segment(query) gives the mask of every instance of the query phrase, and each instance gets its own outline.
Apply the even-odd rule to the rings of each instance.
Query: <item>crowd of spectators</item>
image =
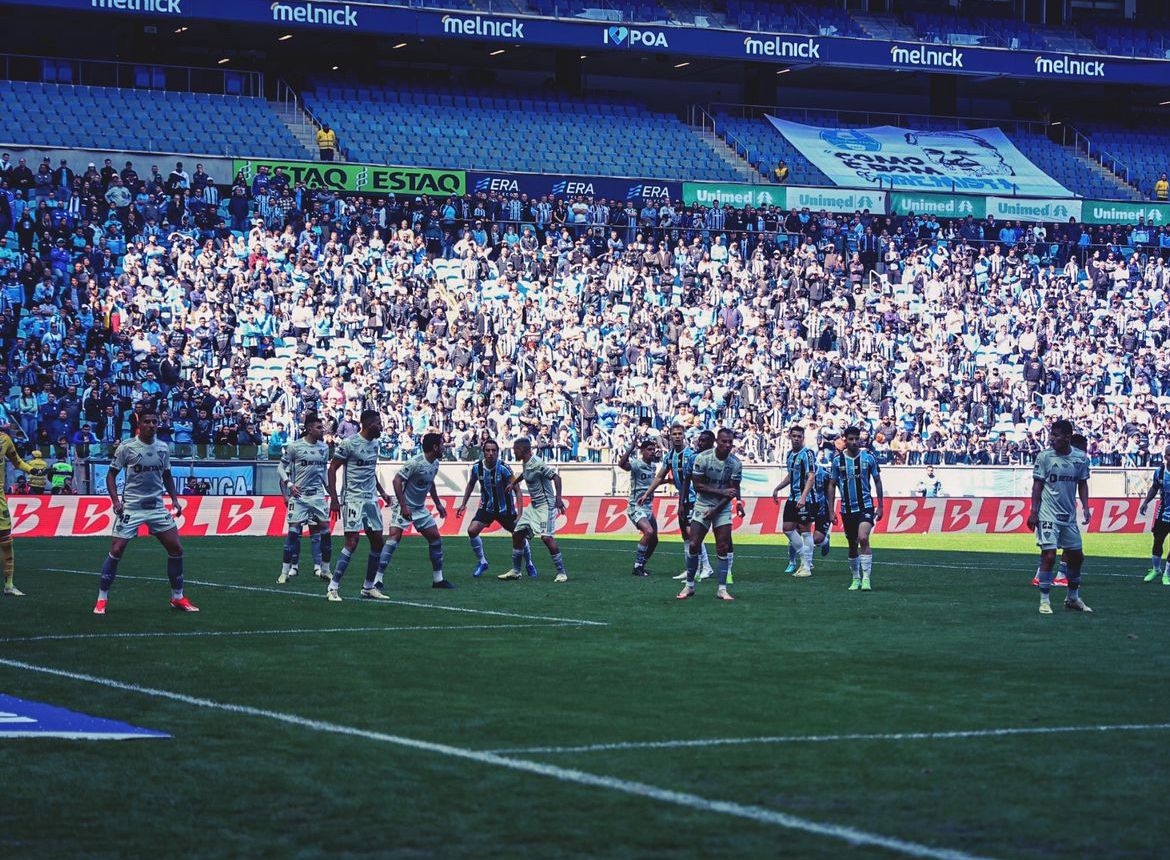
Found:
[[[384,454],[406,458],[432,427],[448,434],[452,457],[472,457],[488,434],[507,444],[525,433],[553,460],[611,461],[644,427],[732,425],[748,460],[775,461],[784,454],[785,428],[798,421],[827,445],[851,422],[866,426],[873,450],[887,462],[1025,464],[1042,448],[1046,421],[1066,415],[1090,438],[1094,463],[1145,466],[1166,441],[1170,415],[1170,352],[1167,348],[1170,227],[1050,225],[747,208],[478,194],[446,199],[347,196],[292,184],[281,172],[210,178],[205,171],[91,164],[77,176],[66,163],[29,168],[0,158],[0,387],[9,393],[0,416],[26,451],[35,446],[60,458],[104,457],[136,424],[134,404],[153,400],[162,411],[161,435],[188,457],[278,456],[306,410],[320,412],[335,439],[356,432],[359,411],[374,406],[385,416]]]

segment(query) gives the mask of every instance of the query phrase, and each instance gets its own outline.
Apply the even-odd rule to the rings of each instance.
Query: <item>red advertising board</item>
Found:
[[[875,530],[879,533],[906,534],[1003,534],[1026,533],[1027,498],[929,498],[913,497],[886,499],[884,517]],[[286,507],[280,496],[187,497],[179,525],[182,536],[282,536],[285,530]],[[114,520],[111,505],[106,497],[46,496],[10,496],[9,503],[15,537],[60,537],[109,535]],[[567,512],[558,519],[558,535],[583,536],[636,533],[625,514],[627,503],[623,497],[566,497]],[[1089,533],[1140,533],[1148,529],[1154,517],[1154,505],[1141,517],[1138,498],[1099,498],[1091,500]],[[748,498],[744,518],[734,520],[737,533],[756,535],[780,535],[780,507],[769,498]],[[663,531],[676,528],[677,498],[666,497],[655,500],[654,511]],[[470,517],[459,520],[452,515],[439,522],[443,535],[457,535],[465,529]],[[450,513],[454,510],[456,498],[443,499]]]

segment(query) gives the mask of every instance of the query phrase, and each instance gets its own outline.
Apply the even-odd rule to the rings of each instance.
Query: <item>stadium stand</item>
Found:
[[[264,99],[196,93],[14,81],[0,81],[0,112],[10,123],[8,135],[18,128],[22,143],[56,146],[230,155],[246,152],[260,157],[305,158],[314,154],[297,141]],[[95,122],[75,122],[74,116],[93,118]]]
[[[558,94],[504,93],[442,87],[348,87],[320,85],[305,94],[305,103],[313,113],[342,131],[349,147],[351,161],[576,174],[625,175],[638,177],[731,180],[738,178],[735,170],[675,115],[652,111],[632,101],[574,98]]]
[[[1118,161],[1129,171],[1130,180],[1144,197],[1152,198],[1154,182],[1170,169],[1170,135],[1164,121],[1150,119],[1121,126],[1092,122],[1085,123],[1081,129],[1099,149]]]

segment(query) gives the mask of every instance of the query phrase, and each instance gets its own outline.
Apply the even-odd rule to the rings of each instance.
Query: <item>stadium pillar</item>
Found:
[[[958,111],[957,77],[952,75],[932,74],[930,78],[930,112],[935,115],[946,116],[956,116]]]
[[[777,78],[774,68],[766,65],[755,63],[744,63],[743,68],[743,103],[750,105],[771,106],[777,104]]]
[[[578,50],[557,50],[555,60],[555,75],[557,87],[570,94],[580,94],[582,90],[583,64]]]

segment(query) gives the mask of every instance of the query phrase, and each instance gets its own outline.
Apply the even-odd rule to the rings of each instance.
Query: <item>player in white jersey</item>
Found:
[[[532,538],[541,538],[549,551],[557,572],[553,582],[562,583],[568,581],[562,554],[555,538],[556,517],[567,509],[562,498],[562,479],[555,469],[533,454],[529,437],[521,437],[513,443],[513,454],[522,467],[513,478],[512,487],[517,487],[522,480],[528,486],[529,502],[521,513],[513,533],[512,570],[497,577],[502,580],[521,580],[520,568],[524,561],[525,542]]]
[[[384,544],[382,515],[378,503],[379,498],[389,504],[391,499],[378,482],[377,466],[382,425],[380,414],[375,410],[364,410],[359,417],[360,431],[336,444],[327,475],[332,514],[340,514],[343,523],[344,546],[327,590],[327,600],[340,603],[339,585],[358,546],[360,532],[364,529],[370,546],[365,580],[360,595],[364,599],[387,599],[372,583]],[[345,466],[344,483],[340,497],[337,490],[337,472]]]
[[[656,465],[660,458],[657,440],[646,437],[639,442],[635,441],[619,460],[619,467],[630,473],[630,487],[627,511],[627,516],[640,533],[640,539],[636,549],[633,575],[642,577],[649,576],[646,565],[659,543],[657,522],[653,510],[653,488],[655,483]],[[637,457],[632,456],[635,450],[640,451]]]
[[[390,505],[388,535],[375,570],[374,587],[381,594],[386,569],[406,529],[413,525],[417,532],[428,541],[428,550],[432,568],[432,588],[451,589],[455,587],[443,574],[443,550],[440,532],[434,519],[425,507],[428,494],[433,500],[440,518],[446,519],[446,510],[438,493],[435,482],[444,448],[443,436],[439,433],[426,433],[422,440],[422,452],[406,462],[393,479],[393,498]]]
[[[324,442],[324,422],[314,413],[307,413],[304,418],[302,436],[286,445],[278,469],[278,474],[288,510],[287,531],[283,552],[283,567],[277,582],[283,584],[298,573],[301,531],[307,526],[309,530],[314,564],[314,575],[326,581],[330,581],[331,542],[329,505],[326,493],[326,474],[329,457],[328,447]]]
[[[170,467],[170,447],[155,437],[159,421],[158,413],[148,406],[141,410],[137,438],[122,442],[116,450],[106,477],[106,490],[112,504],[115,517],[110,551],[102,567],[98,597],[93,610],[94,615],[106,615],[110,590],[116,576],[118,565],[127,547],[141,526],[146,526],[168,552],[167,573],[171,588],[171,607],[186,612],[199,612],[198,608],[184,595],[183,553],[175,518],[181,516],[182,508]],[[174,513],[169,513],[163,503],[164,496],[170,496]],[[117,476],[125,472],[123,492],[118,493]]]
[[[728,601],[734,600],[727,588],[731,580],[734,550],[732,538],[732,504],[739,517],[744,516],[744,506],[741,498],[742,462],[732,453],[735,437],[731,430],[724,428],[717,432],[715,447],[696,456],[691,475],[691,481],[697,496],[693,513],[687,562],[688,579],[676,599],[688,599],[695,594],[695,580],[699,565],[699,551],[708,528],[714,531],[716,541],[718,584],[716,599]]]
[[[1087,455],[1071,447],[1073,428],[1069,421],[1061,419],[1053,422],[1049,432],[1049,448],[1040,453],[1034,465],[1031,509],[1027,521],[1028,527],[1035,530],[1037,543],[1041,551],[1039,586],[1041,593],[1040,614],[1051,615],[1050,596],[1057,551],[1063,548],[1063,556],[1068,565],[1068,593],[1064,603],[1067,610],[1083,612],[1093,611],[1080,599],[1079,590],[1084,557],[1081,536],[1076,519],[1078,496],[1081,504],[1083,522],[1087,525],[1090,517],[1088,491],[1089,467]]]

